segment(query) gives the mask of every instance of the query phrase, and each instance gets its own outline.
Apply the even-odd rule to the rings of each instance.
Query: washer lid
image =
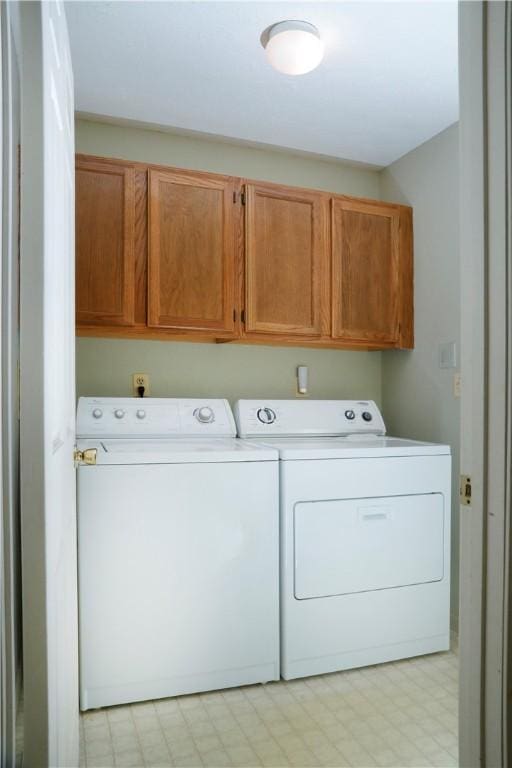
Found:
[[[411,456],[442,455],[451,455],[450,446],[416,441],[398,438],[370,435],[351,435],[345,437],[319,438],[267,438],[263,444],[279,451],[280,460],[345,459],[358,458],[385,458]]]
[[[185,439],[181,438],[169,439],[150,439],[140,440],[119,438],[98,440],[91,439],[78,441],[78,449],[97,448],[96,465],[126,465],[200,463],[218,463],[260,461],[275,461],[279,458],[277,451],[269,447],[248,443],[237,438]]]

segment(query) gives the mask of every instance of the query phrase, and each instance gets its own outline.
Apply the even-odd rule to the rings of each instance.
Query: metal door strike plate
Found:
[[[471,505],[472,490],[471,477],[466,475],[460,475],[460,504],[465,506]]]

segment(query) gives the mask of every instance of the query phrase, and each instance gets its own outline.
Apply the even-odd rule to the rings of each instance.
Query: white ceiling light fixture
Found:
[[[288,20],[271,25],[262,35],[261,40],[268,60],[275,69],[282,73],[290,75],[302,75],[315,69],[320,63],[324,54],[324,46],[317,28],[313,25],[307,22],[295,20]]]

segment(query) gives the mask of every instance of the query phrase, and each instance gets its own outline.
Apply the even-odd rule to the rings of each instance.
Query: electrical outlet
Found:
[[[144,373],[134,373],[132,376],[132,387],[134,396],[138,397],[139,393],[138,388],[142,386],[144,387],[144,396],[149,396],[149,375]]]

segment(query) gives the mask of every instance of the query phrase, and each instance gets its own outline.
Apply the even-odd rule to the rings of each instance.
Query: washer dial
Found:
[[[197,421],[205,424],[214,422],[215,418],[215,414],[211,408],[207,406],[203,406],[205,407],[196,408],[193,413],[193,414]]]

